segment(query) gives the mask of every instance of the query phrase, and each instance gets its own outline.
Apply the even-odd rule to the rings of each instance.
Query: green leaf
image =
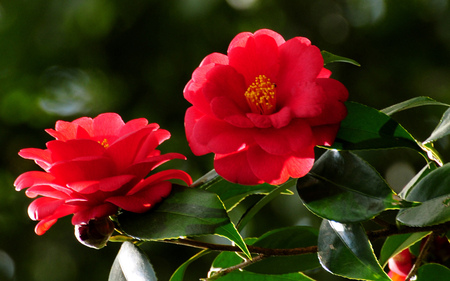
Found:
[[[172,275],[169,281],[183,281],[185,272],[187,268],[192,262],[205,255],[211,252],[210,250],[202,250],[195,255],[193,256],[185,262],[180,266],[177,269]]]
[[[303,203],[310,211],[323,218],[343,222],[358,222],[370,219],[387,209],[398,209],[408,204],[397,196],[373,167],[353,153],[345,151],[340,152],[335,150],[329,150],[318,159],[309,173],[305,176],[297,180],[297,187],[298,193]]]
[[[431,232],[421,232],[417,233],[411,233],[395,235],[388,237],[385,241],[382,247],[380,254],[379,262],[382,266],[384,268],[390,258],[394,256],[403,250],[409,247],[429,234]]]
[[[355,60],[333,54],[327,51],[321,51],[322,56],[324,60],[324,65],[335,62],[341,62],[348,63],[352,64],[356,66],[360,66],[361,65],[357,62]]]
[[[265,248],[283,249],[302,248],[317,245],[318,234],[318,230],[314,228],[305,226],[296,226],[292,227],[289,227],[277,229],[266,233],[257,239],[252,245]],[[321,267],[316,253],[307,254],[288,256],[269,257],[262,260],[247,267],[246,270],[252,272],[266,274],[280,274],[298,272]]]
[[[409,192],[415,185],[417,183],[432,171],[436,169],[437,167],[435,163],[434,162],[430,162],[409,181],[398,195],[402,198],[406,198]]]
[[[192,185],[193,187],[205,190],[216,193],[220,198],[224,204],[227,211],[231,211],[235,206],[248,196],[256,194],[267,194],[274,190],[277,187],[266,183],[264,184],[254,186],[250,186],[235,184],[225,180],[216,173],[215,170],[212,170],[200,178]],[[288,191],[284,191],[284,194],[293,194]]]
[[[383,270],[376,259],[371,245],[366,235],[364,230],[360,224],[342,224],[334,221],[324,220],[321,225],[319,234],[318,245],[318,256],[323,267],[333,274],[353,279],[366,280],[381,280],[390,281],[390,279]]]
[[[340,150],[353,150],[376,149],[397,148],[402,147],[411,148],[422,152],[422,150],[416,141],[409,132],[404,129],[401,125],[387,115],[373,108],[353,102],[345,102],[348,111],[348,115],[342,122],[334,143],[331,147],[323,147],[326,148],[332,148]]]
[[[450,163],[448,163],[443,166],[432,171],[416,184],[408,194],[406,200],[422,202],[422,204],[416,207],[401,210],[397,216],[397,220],[404,224],[411,226],[425,226],[434,225],[450,221]]]
[[[260,274],[249,272],[244,270],[242,271],[234,271],[224,276],[215,280],[224,281],[315,281],[302,273],[294,273],[278,275],[274,275]]]
[[[156,281],[157,279],[153,268],[144,252],[139,248],[130,242],[124,242],[121,247],[115,259],[109,275],[109,281]]]
[[[272,275],[268,274],[263,274],[251,272],[247,271],[247,267],[245,270],[236,270],[223,276],[217,276],[217,280],[213,277],[212,280],[229,281],[278,281],[301,280],[309,281],[314,280],[301,273],[293,273]],[[239,257],[236,253],[230,252],[223,252],[219,254],[213,262],[209,275],[214,276],[219,271],[223,269],[231,267],[243,262],[242,258]]]
[[[444,113],[438,125],[434,130],[430,136],[424,141],[425,145],[427,143],[433,142],[450,134],[450,108],[444,112]]]
[[[421,266],[418,270],[417,275],[417,281],[421,281],[440,280],[450,280],[450,269],[442,265],[433,263],[432,263]]]
[[[224,237],[235,243],[247,256],[251,256],[242,238],[230,220],[226,211],[221,201],[216,194],[199,189],[189,188],[174,185],[170,196],[168,197],[148,212],[141,214],[126,212],[118,216],[118,220],[121,227],[128,235],[144,240],[152,240],[173,239],[182,237],[213,234],[219,235]]]
[[[391,106],[381,110],[379,110],[387,115],[391,115],[397,112],[408,109],[421,106],[430,105],[437,105],[450,106],[450,105],[443,103],[437,101],[429,97],[421,96],[420,97],[416,97],[402,102]]]

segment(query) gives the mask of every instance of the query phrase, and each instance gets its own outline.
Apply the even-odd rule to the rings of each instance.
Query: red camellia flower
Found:
[[[30,218],[40,221],[35,228],[36,234],[43,235],[59,218],[73,213],[72,225],[88,225],[91,220],[100,219],[116,214],[120,208],[128,211],[140,213],[147,211],[169,194],[172,186],[170,179],[180,179],[188,185],[192,183],[190,176],[181,170],[164,170],[146,177],[154,168],[171,159],[186,159],[183,155],[175,153],[162,154],[155,148],[170,136],[170,132],[158,128],[158,124],[148,124],[147,119],[136,119],[124,123],[120,116],[114,113],[104,113],[93,119],[86,117],[80,118],[72,122],[58,121],[54,129],[45,130],[57,140],[49,141],[46,145],[47,149],[27,148],[18,152],[21,157],[34,160],[44,171],[33,171],[25,172],[17,178],[14,184],[17,190],[27,188],[26,195],[32,198],[40,196],[31,203],[28,209]]]
[[[298,37],[285,41],[282,36],[271,30],[257,30],[254,34],[246,32],[238,34],[229,45],[227,55],[216,53],[208,55],[194,72],[184,91],[184,97],[193,105],[186,111],[185,124],[187,139],[194,154],[201,155],[211,152],[215,153],[214,165],[218,174],[232,182],[251,185],[266,182],[272,184],[281,184],[291,177],[302,177],[310,170],[314,162],[314,146],[319,145],[329,145],[333,143],[341,122],[347,114],[346,108],[343,103],[348,97],[348,90],[339,82],[330,78],[331,72],[324,68],[324,62],[319,49],[311,44],[307,38]]]

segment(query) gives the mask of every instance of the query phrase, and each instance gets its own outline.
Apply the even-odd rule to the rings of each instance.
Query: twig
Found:
[[[421,264],[428,254],[430,247],[433,243],[437,234],[433,231],[428,237],[419,254],[415,262],[407,276],[406,275],[405,281],[410,281],[411,278],[416,275],[416,273]]]
[[[234,266],[229,267],[216,272],[210,277],[206,279],[203,280],[207,281],[211,281],[230,273],[233,271],[237,270],[242,269],[248,266],[265,258],[266,258],[266,256],[262,254],[259,255],[254,257],[250,260],[246,260],[243,262]]]

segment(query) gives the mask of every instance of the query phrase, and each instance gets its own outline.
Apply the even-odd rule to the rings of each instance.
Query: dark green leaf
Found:
[[[438,264],[430,263],[431,264],[427,264],[420,267],[417,274],[417,281],[422,281],[441,280],[450,280],[450,269],[442,265]]]
[[[215,170],[212,170],[199,179],[192,185],[193,187],[205,190],[216,193],[220,198],[224,204],[227,211],[231,210],[240,202],[247,197],[254,194],[268,194],[277,187],[269,184],[263,184],[254,186],[250,186],[235,184],[225,180],[216,173]],[[285,191],[284,194],[293,194],[288,191]]]
[[[355,66],[359,66],[361,65],[357,62],[355,60],[340,56],[338,56],[326,51],[321,51],[322,56],[324,60],[324,65],[329,64],[327,63],[340,62],[349,63],[355,65]]]
[[[420,171],[414,176],[402,190],[399,194],[400,197],[405,198],[406,198],[410,190],[414,187],[416,183],[420,182],[421,179],[427,175],[432,171],[437,168],[436,164],[434,162],[430,162]]]
[[[144,252],[136,246],[130,242],[124,242],[121,247],[117,256],[114,262],[109,275],[109,281],[156,281],[157,279],[153,268]]]
[[[409,247],[429,234],[431,232],[420,232],[418,233],[411,233],[396,235],[391,236],[387,238],[382,247],[380,254],[379,262],[384,269],[389,259],[397,254],[403,250]]]
[[[320,217],[342,222],[358,222],[370,219],[387,209],[398,209],[406,202],[397,197],[384,180],[373,167],[353,153],[344,151],[329,150],[325,153],[317,160],[312,169],[306,176],[298,179],[297,184],[298,193],[303,203],[307,208]]]
[[[170,196],[168,197],[148,212],[141,214],[127,212],[119,215],[118,220],[122,229],[129,235],[144,240],[152,240],[173,239],[181,237],[211,234],[220,235],[232,241],[243,250],[246,255],[250,255],[246,246],[242,238],[230,220],[226,211],[221,201],[216,194],[198,189],[174,186]]]
[[[215,280],[224,281],[315,281],[302,273],[294,273],[278,275],[274,275],[260,274],[250,272],[243,270],[245,271],[234,271],[224,276]]]
[[[442,103],[435,100],[429,97],[421,96],[420,97],[416,97],[402,102],[391,106],[381,110],[379,110],[387,115],[391,115],[397,112],[408,109],[421,106],[430,105],[438,105],[449,106],[448,104]]]
[[[314,228],[305,226],[293,226],[274,230],[267,233],[258,238],[252,245],[265,248],[273,248],[284,249],[308,247],[317,245],[318,234],[318,230]],[[257,273],[268,274],[278,274],[298,272],[316,268],[320,266],[316,253],[288,256],[270,257],[246,267],[246,270]]]
[[[227,281],[225,280],[234,281],[265,281],[278,281],[301,280],[309,281],[314,280],[301,273],[293,273],[272,275],[255,273],[244,270],[241,271],[237,270],[228,274],[221,276],[213,280]],[[210,271],[210,275],[214,276],[219,271],[223,269],[231,267],[243,262],[242,258],[239,257],[236,253],[230,252],[221,252],[212,263],[212,267]]]
[[[345,102],[348,111],[348,115],[342,122],[334,143],[331,148],[342,150],[353,150],[376,149],[394,148],[405,147],[414,149],[422,152],[422,150],[413,137],[399,124],[387,115],[373,108],[353,102]]]
[[[318,256],[323,267],[330,272],[337,275],[353,279],[372,280],[381,280],[390,281],[390,279],[382,269],[377,261],[370,243],[366,235],[364,230],[360,224],[343,224],[332,221],[324,220],[321,225],[319,235],[318,252]]]
[[[183,281],[185,272],[187,268],[192,262],[205,255],[211,252],[210,250],[203,250],[193,256],[185,262],[180,266],[177,269],[172,275],[169,281]]]
[[[410,190],[406,198],[408,200],[422,202],[422,204],[416,207],[404,209],[400,211],[397,217],[397,220],[409,226],[426,226],[438,224],[446,222],[450,220],[450,163],[434,170],[427,175]]]
[[[425,143],[433,142],[450,134],[450,108],[445,111],[438,125],[432,133],[424,142]]]

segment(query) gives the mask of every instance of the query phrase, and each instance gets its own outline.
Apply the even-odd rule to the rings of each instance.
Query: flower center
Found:
[[[257,113],[261,114],[266,115],[270,114],[274,112],[276,108],[276,85],[270,81],[271,80],[264,75],[260,75],[255,78],[255,82],[250,85],[245,93],[245,95],[248,104],[253,113]]]
[[[102,142],[98,141],[98,143],[100,143],[104,148],[108,148],[109,146],[108,140],[105,138]]]

